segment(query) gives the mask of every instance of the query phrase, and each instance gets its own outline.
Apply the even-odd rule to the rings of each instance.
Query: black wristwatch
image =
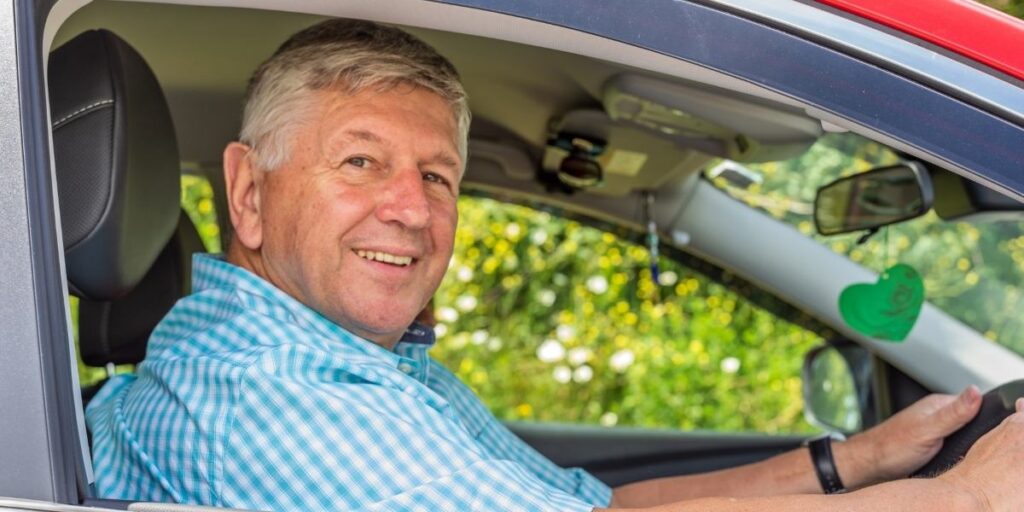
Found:
[[[831,447],[833,440],[844,441],[845,437],[838,433],[829,433],[805,441],[804,445],[808,447],[814,468],[822,488],[825,494],[834,494],[841,493],[846,491],[837,471]]]

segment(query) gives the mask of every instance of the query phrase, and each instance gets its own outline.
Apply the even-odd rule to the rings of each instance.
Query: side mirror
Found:
[[[837,180],[819,188],[814,205],[814,217],[817,230],[821,235],[831,235],[864,230],[874,230],[884,226],[921,216],[928,212],[933,202],[933,191],[930,177],[925,167],[916,162],[907,162],[898,165],[876,169]]]
[[[812,349],[805,357],[802,374],[804,413],[808,422],[822,429],[850,434],[860,431],[864,426],[869,398],[871,371],[871,356],[865,349],[849,341],[837,341]]]

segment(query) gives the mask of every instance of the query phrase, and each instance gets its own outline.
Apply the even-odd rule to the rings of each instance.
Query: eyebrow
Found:
[[[349,138],[380,144],[384,144],[384,140],[372,132],[364,130],[347,130],[344,132]]]

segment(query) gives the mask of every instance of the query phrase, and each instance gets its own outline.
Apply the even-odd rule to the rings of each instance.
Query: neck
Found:
[[[369,331],[343,322],[303,301],[293,293],[273,280],[269,274],[261,254],[245,247],[240,243],[235,242],[229,244],[226,260],[230,263],[245,269],[276,287],[296,300],[313,309],[336,324],[354,334],[386,349],[392,352],[403,334],[386,334]]]

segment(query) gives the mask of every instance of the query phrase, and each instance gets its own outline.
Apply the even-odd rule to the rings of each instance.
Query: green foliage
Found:
[[[214,205],[214,193],[212,187],[207,179],[199,176],[184,174],[181,179],[181,204],[195,226],[207,250],[213,253],[218,253],[222,251],[220,237],[220,231],[217,221],[217,217]]]
[[[530,420],[694,429],[777,432],[809,431],[811,427],[803,421],[799,371],[803,353],[821,340],[817,335],[785,322],[757,308],[720,285],[672,261],[661,258],[661,284],[652,283],[647,250],[610,234],[543,212],[486,199],[463,197],[459,204],[461,219],[452,266],[436,297],[439,345],[432,353],[478,393],[500,419]]]
[[[1008,14],[1018,17],[1024,17],[1024,0],[981,0],[981,3],[1000,10]]]

